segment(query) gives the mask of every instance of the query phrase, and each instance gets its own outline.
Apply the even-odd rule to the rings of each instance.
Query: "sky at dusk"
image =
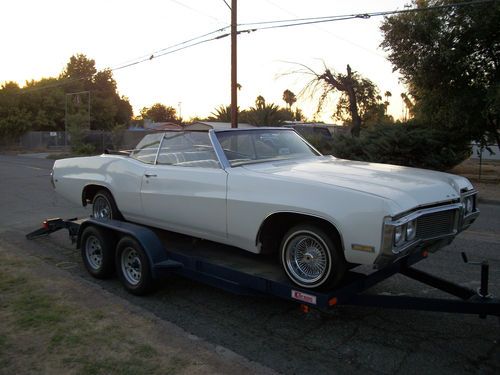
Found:
[[[95,60],[98,69],[118,66],[142,56],[149,56],[159,50],[229,25],[230,11],[222,0],[88,0],[84,2],[68,0],[9,0],[0,2],[2,46],[0,62],[0,83],[13,80],[23,85],[26,80],[59,75],[72,54],[82,53]],[[402,106],[400,96],[404,90],[379,44],[383,38],[379,30],[382,17],[359,19],[271,30],[262,30],[238,36],[238,81],[242,86],[238,99],[240,108],[252,106],[257,96],[262,95],[266,100],[283,106],[282,93],[287,88],[298,95],[311,77],[295,72],[303,64],[319,72],[325,64],[334,70],[345,72],[346,65],[373,81],[383,93],[388,90],[393,94],[388,112],[396,118],[400,118]],[[184,119],[195,116],[208,116],[217,106],[230,104],[230,37],[220,39],[157,58],[114,72],[120,94],[128,97],[137,115],[141,108],[159,102],[181,110]],[[335,1],[315,0],[238,0],[238,23],[371,12],[404,8],[409,1],[395,0],[376,1],[370,0],[339,0]],[[317,103],[307,95],[302,95],[297,103],[311,119]],[[319,119],[330,123],[334,105],[333,100]]]

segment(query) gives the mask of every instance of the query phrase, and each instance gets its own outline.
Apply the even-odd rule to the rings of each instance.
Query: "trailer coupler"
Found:
[[[75,243],[77,237],[80,224],[76,222],[77,218],[67,219],[69,220],[64,220],[60,218],[52,218],[43,220],[42,227],[34,231],[27,234],[26,237],[29,240],[45,236],[62,229],[67,229],[72,243]]]

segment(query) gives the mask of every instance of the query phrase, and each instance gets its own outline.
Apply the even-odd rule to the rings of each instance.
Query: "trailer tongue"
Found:
[[[488,295],[489,266],[487,262],[473,263],[481,266],[481,285],[478,292],[414,268],[412,265],[426,257],[425,251],[402,259],[387,267],[377,270],[351,269],[342,285],[332,290],[324,291],[306,290],[297,287],[287,280],[275,259],[266,259],[231,247],[126,222],[111,220],[103,221],[90,218],[66,220],[55,218],[45,220],[42,227],[26,235],[29,240],[66,228],[72,241],[81,250],[84,264],[91,275],[98,278],[108,277],[116,270],[121,282],[129,292],[140,295],[148,292],[156,280],[173,275],[178,275],[211,285],[234,293],[256,296],[281,298],[301,303],[306,311],[309,307],[328,308],[340,305],[363,306],[456,313],[477,314],[483,318],[489,315],[500,316],[500,300]],[[400,274],[451,295],[456,298],[434,298],[394,295],[377,295],[365,293],[371,287],[396,274]],[[467,257],[463,254],[464,261],[468,262]]]

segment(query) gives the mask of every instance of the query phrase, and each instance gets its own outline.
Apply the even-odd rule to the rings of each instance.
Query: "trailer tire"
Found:
[[[343,278],[347,268],[347,265],[342,253],[340,244],[336,241],[323,230],[317,226],[308,224],[301,224],[293,227],[283,236],[280,248],[280,262],[288,278],[295,284],[304,288],[311,289],[328,289],[338,285]]]
[[[102,230],[94,226],[88,226],[83,231],[81,237],[81,252],[83,263],[89,274],[98,279],[104,279],[110,277],[114,271],[114,247],[112,239],[107,237]]]
[[[129,236],[125,236],[117,243],[116,250],[115,265],[121,282],[127,291],[135,295],[144,295],[151,291],[154,285],[154,281],[151,274],[150,262],[141,244],[135,239]]]

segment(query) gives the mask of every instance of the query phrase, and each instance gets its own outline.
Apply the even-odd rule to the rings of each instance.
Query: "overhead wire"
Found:
[[[496,2],[500,0],[475,0],[475,1],[456,3],[425,7],[373,12],[339,15],[301,18],[267,21],[263,21],[243,23],[239,24],[239,26],[257,26],[247,29],[250,31],[264,30],[269,29],[289,27],[339,21],[353,19],[368,19],[374,17],[384,16],[405,13],[421,12],[435,10],[454,8],[458,8],[478,5]]]
[[[365,51],[373,55],[385,60],[387,57],[371,49],[367,48],[348,39],[332,32],[326,28],[322,27],[323,26],[315,25],[316,29],[322,32],[329,34],[335,38],[340,40]],[[293,16],[298,17],[298,15],[282,7],[274,2],[270,0],[265,0],[266,2],[280,10],[289,14]]]
[[[256,26],[237,31],[238,34],[256,32],[254,31],[306,25],[354,19],[367,19],[373,17],[384,16],[405,13],[426,11],[477,5],[496,2],[500,0],[477,0],[464,3],[458,3],[422,8],[415,8],[400,10],[384,11],[365,13],[358,13],[352,14],[304,18],[270,21],[263,21],[239,24],[238,26]],[[156,51],[151,54],[145,55],[109,69],[110,71],[114,71],[124,69],[133,66],[192,47],[227,37],[229,33],[222,34],[217,36],[192,43],[195,41],[228,29],[229,25],[212,31]],[[51,85],[29,89],[23,89],[22,94],[30,92],[64,85],[81,80],[91,78],[91,76],[70,79],[63,82]]]

